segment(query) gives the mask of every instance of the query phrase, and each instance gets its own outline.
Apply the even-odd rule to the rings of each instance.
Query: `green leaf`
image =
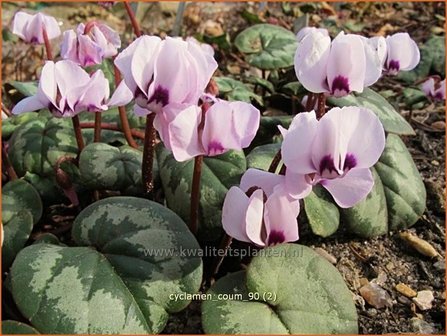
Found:
[[[251,76],[247,78],[246,81],[252,84],[258,85],[263,88],[267,90],[268,92],[273,93],[275,90],[273,83],[268,80],[255,76]]]
[[[351,94],[342,98],[329,97],[328,102],[333,105],[341,107],[346,106],[356,106],[368,108],[377,115],[387,132],[403,135],[415,135],[414,131],[411,126],[394,108],[388,101],[379,94],[368,88],[365,88],[362,94]]]
[[[226,98],[231,101],[242,101],[251,103],[252,99],[262,105],[263,104],[262,97],[254,93],[250,88],[240,81],[233,79],[229,77],[215,77],[215,80],[218,86],[220,93],[225,95]]]
[[[367,198],[351,208],[341,210],[343,222],[346,224],[350,231],[361,237],[369,238],[374,236],[383,235],[388,233],[388,212],[384,189],[380,178],[375,169],[372,167],[372,171],[374,178],[374,186],[372,190],[368,195]]]
[[[210,298],[202,303],[202,323],[205,333],[214,334],[354,334],[358,333],[356,309],[352,299],[352,294],[347,287],[337,269],[326,260],[308,247],[294,244],[284,244],[262,250],[259,255],[254,257],[246,272],[239,272],[228,275],[218,280],[208,291]],[[229,299],[224,299],[221,295],[230,295]],[[236,293],[243,297],[235,297]]]
[[[5,119],[2,120],[2,139],[9,139],[13,133],[20,125],[25,123],[30,120],[38,117],[38,114],[34,112],[28,112],[16,116],[14,115]]]
[[[142,154],[139,150],[132,148],[128,146],[114,147],[104,143],[93,143],[86,146],[81,153],[79,160],[79,166],[82,183],[86,188],[93,190],[125,190],[130,187],[134,187],[138,186],[142,188],[141,176]]]
[[[2,265],[4,269],[9,268],[17,254],[24,246],[28,240],[32,230],[33,226],[33,220],[32,216],[30,212],[26,210],[21,210],[14,215],[10,220],[4,223],[4,240],[2,248]]]
[[[272,143],[274,137],[280,133],[278,127],[279,124],[285,128],[289,127],[292,120],[293,116],[261,116],[260,126],[254,140],[251,145],[253,147]]]
[[[38,85],[38,81],[24,82],[15,81],[11,81],[7,84],[9,84],[12,86],[19,92],[24,96],[27,97],[32,96],[37,94]]]
[[[226,193],[231,186],[239,184],[240,178],[246,169],[246,160],[243,152],[230,151],[222,155],[204,158],[200,186],[199,227],[199,239],[208,241],[218,239],[222,232],[221,215],[221,211]],[[194,160],[183,162],[177,162],[170,152],[160,145],[156,150],[161,180],[167,203],[167,206],[180,216],[185,222],[189,222],[191,189]]]
[[[2,333],[3,335],[14,334],[24,335],[35,334],[40,334],[37,330],[26,324],[21,322],[10,320],[6,320],[1,322],[2,328]]]
[[[186,255],[184,251],[197,254],[200,250],[199,245],[184,223],[175,213],[155,202],[131,197],[111,197],[94,203],[82,211],[74,221],[72,235],[75,243],[81,247],[66,247],[43,243],[31,245],[19,253],[11,269],[12,294],[19,309],[38,331],[45,334],[150,334],[159,333],[164,327],[170,313],[178,312],[187,306],[190,301],[173,299],[172,295],[197,292],[201,283],[202,263],[199,257]]]
[[[40,175],[27,172],[23,177],[23,179],[31,184],[38,192],[44,204],[54,204],[60,202],[65,199],[65,195],[63,193],[62,189],[58,186],[54,176],[40,176]]]
[[[410,227],[421,217],[425,210],[426,206],[426,192],[424,184],[410,153],[401,139],[397,135],[388,134],[385,149],[379,161],[375,166],[383,184],[388,208],[388,225],[391,230],[398,230]]]
[[[443,78],[445,77],[445,38],[442,36],[434,36],[426,42],[424,46],[433,57],[432,64],[432,69]]]
[[[57,160],[62,156],[66,155],[75,157],[77,153],[77,146],[71,121],[67,119],[53,118],[47,119],[43,117],[39,117],[29,121],[17,128],[10,140],[10,146],[9,153],[11,161],[18,175],[23,176],[27,172],[43,175],[52,175],[54,166]]]
[[[34,224],[41,218],[43,210],[41,200],[39,195],[35,188],[31,186],[28,182],[19,179],[8,182],[2,189],[2,220],[6,222],[10,221],[20,210],[27,210],[32,216]]]
[[[295,35],[290,31],[279,26],[268,24],[257,24],[246,29],[237,36],[234,43],[241,53],[246,54],[246,60],[251,65],[263,69],[269,70],[288,67],[293,65],[294,56],[297,46]]]
[[[314,187],[312,191],[304,200],[306,215],[313,233],[322,237],[328,237],[337,231],[340,221],[340,214],[338,208],[333,202],[331,197],[325,189],[319,185]]]
[[[281,147],[281,143],[275,143],[271,144],[264,145],[254,148],[247,156],[247,168],[253,168],[260,169],[265,171],[269,171],[268,170],[273,159],[280,149]]]

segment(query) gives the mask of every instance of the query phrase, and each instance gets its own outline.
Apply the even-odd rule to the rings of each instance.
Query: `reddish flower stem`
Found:
[[[124,106],[120,106],[119,108],[118,106],[119,115],[123,132],[124,132],[125,137],[129,145],[130,146],[134,148],[138,148],[138,145],[133,138],[131,130],[127,116],[126,111]],[[119,71],[117,67],[114,65],[114,71],[115,87],[117,88],[121,81],[121,76]]]
[[[203,160],[203,155],[195,156],[194,163],[194,167],[192,183],[191,192],[190,216],[189,224],[189,228],[192,233],[196,236],[198,229],[198,221],[200,198],[200,185],[201,175]]]
[[[45,50],[46,50],[47,60],[48,60],[52,61],[53,59],[52,49],[51,46],[48,36],[47,32],[44,26],[42,28],[42,32],[44,40]]]
[[[307,101],[306,106],[306,111],[310,111],[313,110],[315,104],[315,100],[316,96],[314,93],[309,92]]]
[[[210,279],[213,279],[216,275],[217,274],[225,256],[227,251],[229,248],[232,242],[232,237],[225,233],[220,243],[219,247],[219,251],[221,250],[225,250],[225,253],[223,254],[218,253],[218,255],[214,257],[213,263],[210,274]]]
[[[318,104],[316,114],[317,119],[319,120],[325,113],[326,101],[326,97],[324,93],[319,93],[318,96],[317,101],[318,99]]]
[[[281,150],[278,150],[278,151],[274,157],[273,158],[269,167],[268,172],[273,173],[275,173],[279,164],[281,160]]]
[[[146,127],[145,132],[143,153],[142,168],[142,177],[143,185],[147,194],[151,192],[153,188],[153,167],[154,151],[156,136],[156,132],[153,126],[153,122],[155,117],[155,113],[150,113],[146,118]]]
[[[124,131],[117,126],[118,125],[107,123],[101,123],[101,129],[104,130],[110,130],[114,131],[123,132],[124,134]],[[137,130],[131,129],[130,131],[132,135],[136,137],[137,138],[144,140],[145,136],[143,132]],[[80,123],[81,128],[93,128],[95,127],[94,123],[90,122],[83,122],[85,123]]]
[[[124,4],[126,10],[131,22],[134,32],[134,34],[138,37],[140,37],[142,35],[138,22],[132,9],[127,1],[125,1]]]
[[[2,142],[2,151],[1,162],[5,169],[8,174],[10,180],[14,180],[18,179],[18,176],[16,172],[9,159],[8,154],[6,150],[5,144],[6,143]]]
[[[79,153],[82,151],[85,146],[80,125],[79,117],[76,115],[72,117],[72,121],[76,139],[77,144]]]
[[[101,113],[97,112],[96,114],[95,112],[94,129],[94,137],[93,141],[96,142],[101,142],[101,120],[102,118]]]

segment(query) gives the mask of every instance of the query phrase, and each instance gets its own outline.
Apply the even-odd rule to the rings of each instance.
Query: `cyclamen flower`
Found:
[[[141,36],[133,42],[116,57],[115,64],[123,75],[126,84],[135,96],[136,104],[147,110],[146,114],[150,112],[160,112],[167,104],[197,104],[212,76],[217,68],[217,64],[210,50],[202,47],[195,41],[184,41],[178,38],[167,37],[164,41],[155,36]]]
[[[415,41],[410,37],[408,33],[396,33],[396,34],[386,37],[387,51],[387,55],[386,60],[384,66],[386,72],[391,75],[396,75],[400,70],[408,71],[414,69],[418,64],[420,60],[420,52],[418,47]]]
[[[26,42],[36,44],[44,44],[43,29],[45,29],[49,40],[53,39],[61,35],[61,32],[58,24],[55,18],[50,16],[45,15],[40,13],[33,15],[23,12],[17,12],[14,17],[13,26],[13,33],[17,35]]]
[[[329,36],[329,32],[324,28],[308,27],[304,27],[296,34],[296,38],[298,42],[300,42],[308,35],[313,32],[319,32],[325,36]]]
[[[132,96],[126,85],[120,85],[109,101],[110,90],[109,84],[102,71],[98,70],[90,77],[87,72],[73,62],[67,60],[57,62],[47,61],[43,67],[39,83],[37,94],[22,100],[13,108],[12,113],[17,114],[48,108],[56,117],[71,117],[83,111],[100,112],[107,109],[112,106],[119,106],[127,104],[131,100]]]
[[[357,35],[341,33],[332,41],[328,35],[320,30],[309,30],[298,44],[297,50],[295,56],[295,71],[298,79],[307,90],[316,93],[329,93],[337,97],[345,96],[352,91],[362,92],[364,88],[373,84],[380,78],[382,69],[379,58],[377,53],[372,52],[371,47],[363,42],[361,37]]]
[[[154,127],[159,131],[160,137],[167,148],[172,151],[176,160],[181,162],[199,155],[214,156],[222,154],[231,149],[240,150],[249,146],[259,128],[260,118],[260,112],[253,105],[243,102],[229,102],[222,100],[217,100],[204,114],[198,105],[185,105],[173,103],[165,106],[162,113],[155,114]]]
[[[249,169],[242,177],[240,187],[233,186],[226,195],[223,206],[222,213],[222,222],[225,232],[230,236],[240,241],[253,243],[261,247],[274,245],[282,243],[295,241],[299,239],[297,218],[300,209],[298,200],[291,198],[284,189],[284,176],[253,169]]]
[[[446,89],[445,84],[445,79],[441,81],[439,77],[431,77],[423,83],[421,87],[424,92],[426,96],[435,101],[438,101],[445,100],[445,93]]]
[[[366,108],[352,107],[344,107],[342,108],[333,108],[318,121],[314,111],[306,113],[300,113],[294,118],[288,130],[279,127],[284,137],[281,149],[282,159],[287,168],[286,173],[286,187],[291,196],[298,199],[306,197],[311,191],[313,185],[320,184],[330,192],[338,205],[343,208],[350,208],[365,198],[372,189],[374,182],[370,169],[378,160],[384,149],[385,143],[385,135],[383,127],[376,115]]]
[[[102,63],[103,59],[111,57],[116,55],[121,45],[119,34],[105,24],[95,22],[91,22],[86,25],[82,23],[78,25],[76,32],[72,30],[65,31],[63,35],[63,41],[61,47],[61,58],[70,60],[82,66],[89,66]]]

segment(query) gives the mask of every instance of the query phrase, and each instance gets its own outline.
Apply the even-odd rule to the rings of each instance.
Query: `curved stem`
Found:
[[[109,130],[121,132],[125,132],[117,126],[119,125],[107,123],[101,123],[101,129],[104,130]],[[144,140],[145,137],[143,132],[136,130],[132,129],[129,131],[133,134],[132,135],[140,139]],[[81,128],[93,128],[95,127],[94,123],[90,122],[83,122],[85,123],[80,123]]]
[[[82,151],[85,146],[80,125],[79,117],[76,115],[72,117],[72,121],[75,134],[79,153]]]
[[[125,137],[129,145],[130,146],[134,148],[138,148],[138,145],[133,138],[131,130],[127,116],[126,111],[124,106],[120,106],[119,108],[118,106],[119,115],[123,132],[124,132]],[[115,64],[114,66],[114,71],[115,87],[117,88],[121,81],[121,76],[119,71]]]
[[[280,149],[273,158],[269,167],[268,172],[273,173],[275,173],[281,160],[281,149]]]
[[[202,167],[203,159],[203,155],[195,156],[194,163],[194,167],[192,183],[191,192],[190,216],[189,224],[189,228],[192,233],[196,236],[198,229],[198,220],[200,197],[200,184]]]
[[[210,274],[210,278],[213,279],[216,275],[217,274],[222,263],[232,242],[232,237],[225,233],[220,243],[219,248],[219,252],[217,256],[214,256],[213,264],[211,270]],[[220,253],[221,249],[225,251],[225,253]]]
[[[150,113],[146,118],[146,127],[145,132],[143,153],[142,168],[142,177],[143,185],[147,194],[151,192],[153,188],[153,160],[155,143],[156,133],[153,123],[155,117],[155,113]]]
[[[99,112],[95,113],[94,128],[94,142],[100,142],[101,140],[101,113],[97,113]]]
[[[127,1],[124,1],[124,5],[131,22],[135,35],[138,37],[142,35],[141,32],[138,22],[132,9]]]
[[[326,97],[324,93],[320,93],[319,95],[318,93],[318,103],[316,116],[318,120],[325,114],[326,101]]]

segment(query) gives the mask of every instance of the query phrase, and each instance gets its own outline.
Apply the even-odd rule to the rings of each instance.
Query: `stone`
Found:
[[[423,310],[428,310],[432,308],[432,303],[434,299],[433,292],[429,290],[424,290],[418,292],[416,297],[413,298],[413,301],[420,310],[425,311]]]
[[[405,284],[401,283],[399,283],[395,288],[398,292],[409,298],[412,298],[416,296],[417,294],[418,293]]]
[[[410,324],[412,331],[418,334],[434,334],[436,331],[433,325],[423,320],[416,317],[415,317],[410,320]]]
[[[375,308],[379,309],[392,306],[392,300],[390,296],[387,291],[375,283],[371,282],[359,288],[359,291],[362,296],[369,304]]]

